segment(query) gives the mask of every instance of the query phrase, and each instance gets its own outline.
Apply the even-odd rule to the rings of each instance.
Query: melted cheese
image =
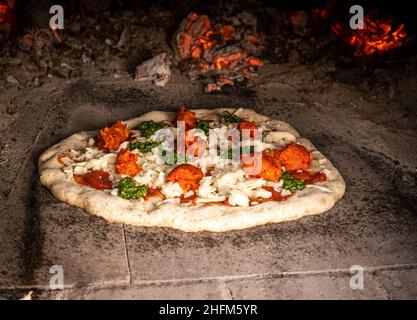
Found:
[[[173,183],[171,182],[167,182],[169,183],[164,184],[161,189],[161,193],[165,195],[167,198],[171,198],[180,197],[183,193],[183,191],[181,187],[177,182]]]
[[[240,191],[236,190],[231,190],[229,194],[229,199],[228,197],[229,204],[233,206],[237,206],[248,207],[249,205],[249,198],[247,195]]]
[[[228,159],[216,152],[210,153],[207,149],[203,157],[192,157],[189,162],[202,170],[205,175],[210,168],[212,176],[205,176],[200,182],[199,187],[196,191],[197,203],[223,201],[227,199],[232,206],[249,206],[250,199],[263,198],[269,198],[273,195],[261,187],[269,186],[284,196],[292,193],[282,189],[283,181],[273,182],[252,178],[246,176],[241,163],[233,163]],[[137,162],[143,169],[133,178],[139,185],[147,185],[151,188],[160,188],[166,198],[176,203],[178,199],[184,192],[178,183],[167,182],[166,177],[169,172],[178,165],[165,164],[165,158],[160,155],[162,150],[173,153],[172,145],[160,137],[165,136],[164,130],[169,130],[176,136],[176,128],[169,127],[158,131],[149,140],[159,139],[163,141],[159,146],[144,154],[136,149],[130,152],[140,155]],[[130,141],[123,142],[117,150],[105,153],[94,147],[95,139],[89,138],[88,147],[80,151],[72,150],[69,156],[61,158],[65,165],[63,169],[68,178],[72,178],[74,174],[83,174],[91,170],[104,170],[109,172],[111,180],[116,182],[125,175],[115,174],[114,164],[119,150],[128,148]],[[264,142],[259,145],[261,150],[276,148],[275,144],[284,144],[295,140],[295,136],[288,132],[270,131],[265,134]],[[212,130],[218,135],[225,135],[228,129],[236,129],[236,124],[221,124]],[[140,131],[132,130],[132,136],[138,141],[145,141],[149,139],[140,136]],[[202,133],[197,134],[206,141],[207,137]],[[193,192],[188,192],[183,196],[188,197],[193,195]],[[117,189],[113,189],[111,193],[117,196]],[[242,145],[250,145],[250,141],[245,141]],[[261,125],[262,130],[267,128]]]

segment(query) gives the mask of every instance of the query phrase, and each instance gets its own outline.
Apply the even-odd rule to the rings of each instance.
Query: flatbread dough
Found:
[[[325,171],[328,180],[315,185],[308,185],[306,189],[297,192],[286,200],[281,202],[271,201],[248,207],[237,207],[221,205],[197,206],[189,206],[172,203],[164,203],[151,210],[142,202],[135,200],[126,200],[113,195],[109,191],[96,190],[86,186],[80,185],[68,178],[62,169],[63,165],[57,159],[58,155],[71,149],[81,149],[88,146],[88,140],[97,135],[97,131],[83,132],[74,134],[48,149],[40,156],[38,164],[41,183],[50,189],[55,197],[70,204],[80,207],[92,214],[103,218],[111,222],[115,222],[138,226],[169,227],[189,232],[206,231],[220,232],[251,227],[268,223],[275,223],[297,219],[304,216],[322,213],[332,208],[338,199],[342,197],[345,191],[345,183],[339,172],[323,154],[319,152],[309,140],[301,137],[295,129],[285,122],[268,118],[249,109],[242,109],[222,108],[218,109],[195,109],[197,118],[211,120],[218,120],[221,112],[225,111],[234,112],[241,118],[267,124],[281,131],[283,135],[271,135],[268,139],[272,142],[276,139],[293,140],[307,148],[313,155],[313,171]],[[125,122],[130,129],[146,120],[163,121],[173,121],[176,113],[153,111]]]

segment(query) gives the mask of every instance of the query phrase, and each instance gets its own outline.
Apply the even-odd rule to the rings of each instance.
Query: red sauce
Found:
[[[143,196],[144,200],[148,200],[149,198],[156,197],[165,198],[163,194],[161,192],[161,188],[150,188],[149,187],[148,192],[144,197]]]
[[[63,159],[66,157],[71,158],[70,155],[71,157],[71,152],[63,152],[57,155],[57,161],[61,164],[65,165],[65,163]],[[74,163],[80,163],[85,161],[81,160],[72,159]]]
[[[262,188],[272,193],[271,197],[269,198],[263,198],[259,197],[251,200],[252,201],[256,201],[260,203],[270,201],[278,201],[278,202],[287,200],[288,197],[290,197],[290,195],[288,196],[282,196],[281,193],[276,191],[273,187],[267,186],[263,186]]]
[[[74,175],[74,180],[79,184],[91,187],[92,188],[101,190],[106,189],[111,189],[112,187],[112,183],[109,178],[109,173],[103,170],[94,170],[87,173],[80,175]]]
[[[228,199],[227,199],[223,201],[215,201],[203,203],[204,206],[218,205],[231,206],[228,201]]]
[[[292,171],[291,174],[294,178],[303,180],[305,184],[312,184],[325,181],[327,180],[325,173],[321,172],[315,172],[300,170],[302,171]]]
[[[61,152],[61,153],[57,155],[57,160],[60,164],[65,165],[65,163],[63,159],[64,158],[69,156],[69,153],[67,152]]]
[[[185,198],[184,199],[184,195],[181,195],[180,199],[180,203],[190,203],[191,205],[195,205],[196,203],[196,199],[198,198],[196,194],[193,194],[192,196]]]

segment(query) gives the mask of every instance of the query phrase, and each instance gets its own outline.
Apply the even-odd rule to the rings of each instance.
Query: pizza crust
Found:
[[[152,211],[147,210],[146,203],[133,200],[125,200],[113,195],[108,191],[96,190],[70,181],[62,170],[63,166],[57,159],[58,154],[69,150],[87,147],[89,138],[96,135],[97,131],[84,132],[76,133],[46,150],[40,157],[38,162],[40,179],[42,184],[50,189],[53,195],[60,200],[82,208],[92,214],[103,218],[109,221],[139,226],[162,227],[169,227],[188,232],[207,231],[219,232],[252,227],[269,223],[275,223],[297,219],[304,216],[322,213],[332,208],[345,192],[345,183],[339,172],[323,154],[319,152],[309,140],[301,137],[295,129],[285,122],[268,118],[249,109],[241,109],[221,108],[219,109],[199,109],[193,110],[198,118],[213,120],[219,119],[218,114],[226,110],[232,112],[243,118],[266,123],[275,127],[277,131],[287,132],[294,136],[296,141],[312,151],[314,163],[321,165],[315,170],[324,170],[329,179],[316,185],[310,185],[305,189],[297,192],[285,201],[281,202],[271,201],[248,207],[234,207],[222,205],[198,206],[189,206],[172,203],[164,203]],[[146,120],[163,121],[173,121],[176,113],[154,111],[124,122],[131,128]]]

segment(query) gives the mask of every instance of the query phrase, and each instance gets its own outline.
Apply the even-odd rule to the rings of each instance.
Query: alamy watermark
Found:
[[[64,268],[60,265],[54,265],[49,269],[49,273],[54,275],[51,276],[49,285],[50,289],[54,290],[59,289],[64,289]]]
[[[351,289],[354,290],[363,290],[364,288],[364,269],[362,266],[358,265],[354,265],[350,267],[350,273],[352,276],[350,279],[349,284]]]
[[[52,30],[60,29],[60,30],[64,29],[64,10],[62,6],[58,5],[54,5],[50,7],[49,13],[54,15],[50,18],[49,25]]]
[[[351,18],[349,22],[350,28],[354,30],[360,29],[364,29],[364,10],[362,6],[360,5],[352,5],[349,12],[352,14],[354,14]]]

